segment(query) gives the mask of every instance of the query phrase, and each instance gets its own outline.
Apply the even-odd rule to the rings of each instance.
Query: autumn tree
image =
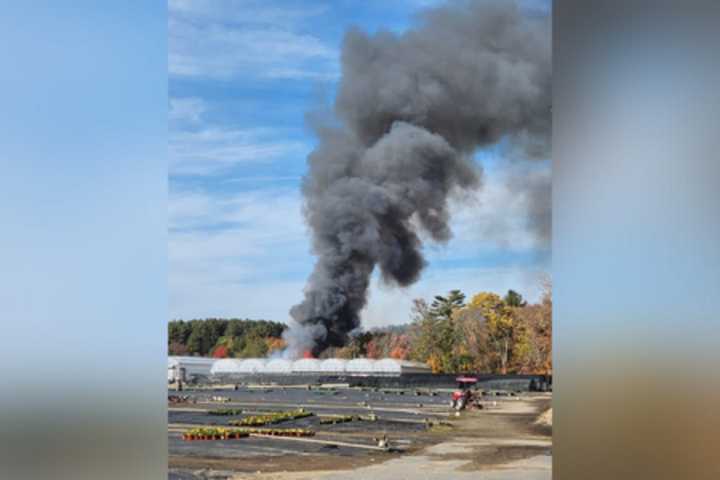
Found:
[[[437,353],[437,346],[439,342],[439,331],[437,327],[437,319],[431,314],[430,309],[426,301],[422,299],[414,299],[411,311],[411,325],[410,336],[413,347],[411,355],[411,359],[428,363],[434,373],[439,372],[441,368]]]
[[[189,354],[201,356],[213,355],[226,356],[234,356],[241,353],[247,347],[248,337],[255,343],[257,337],[265,342],[270,338],[279,339],[286,327],[282,323],[263,320],[252,320],[210,318],[206,319],[196,319],[188,321],[178,320],[170,321],[168,325],[168,351],[173,355],[185,355]],[[248,350],[263,351],[262,347],[255,346]]]
[[[479,309],[466,306],[455,313],[455,323],[459,340],[456,350],[459,357],[458,361],[461,371],[483,371],[487,372],[492,370],[488,346],[488,337],[485,319]]]
[[[487,344],[488,362],[493,370],[503,374],[507,373],[512,353],[515,322],[513,309],[506,304],[504,300],[494,293],[482,292],[473,297],[468,305],[469,309],[475,309],[478,316],[484,320],[485,336]]]
[[[465,294],[458,290],[451,290],[447,296],[436,296],[430,307],[430,314],[437,318],[437,326],[439,330],[438,341],[438,347],[440,360],[443,372],[455,372],[460,370],[456,348],[459,342],[459,337],[457,328],[455,322],[455,313],[464,307]]]
[[[350,342],[349,346],[350,350],[351,358],[365,357],[368,353],[368,345],[372,339],[372,333],[363,331],[359,331],[353,333],[350,338]]]
[[[527,302],[523,299],[522,295],[515,291],[510,289],[505,296],[503,300],[508,307],[515,308],[527,306]]]
[[[410,337],[406,334],[397,334],[392,336],[392,339],[390,343],[390,350],[388,354],[389,357],[400,360],[407,360],[410,350]]]
[[[520,373],[552,373],[552,288],[549,280],[544,283],[544,290],[540,303],[528,305],[516,310],[516,325],[513,357],[516,370]]]
[[[286,348],[287,344],[285,340],[281,338],[273,337],[266,337],[265,340],[267,347],[267,354],[270,355],[276,352],[284,350]]]
[[[459,290],[451,290],[447,296],[441,296],[439,295],[435,296],[433,301],[429,309],[429,313],[439,319],[444,320],[452,321],[453,313],[464,306],[465,295]]]
[[[216,358],[228,358],[229,354],[228,349],[225,345],[216,345],[212,351],[211,353],[211,357]]]
[[[253,332],[243,337],[244,341],[242,347],[235,355],[240,358],[255,358],[264,357],[268,351],[268,346],[264,338],[257,333]]]
[[[412,339],[413,347],[412,358],[428,363],[434,372],[456,372],[460,368],[455,351],[458,340],[457,330],[454,318],[455,312],[463,308],[465,295],[458,290],[452,290],[445,296],[436,296],[429,307],[423,300],[415,300],[413,308],[413,332]]]

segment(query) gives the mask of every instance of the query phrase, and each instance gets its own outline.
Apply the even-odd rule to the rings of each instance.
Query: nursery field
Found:
[[[395,389],[306,386],[289,386],[245,386],[169,392],[168,431],[170,478],[247,478],[291,472],[320,472],[361,468],[420,453],[453,439],[490,437],[520,440],[520,445],[501,445],[493,456],[486,453],[472,460],[482,464],[549,455],[549,430],[534,421],[549,405],[550,394],[483,391],[481,409],[465,410],[458,414],[449,407],[450,389],[417,388]]]

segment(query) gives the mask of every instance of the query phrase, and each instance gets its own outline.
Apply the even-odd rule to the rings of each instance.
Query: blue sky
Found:
[[[299,185],[306,168],[305,159],[316,141],[305,125],[305,114],[332,102],[340,73],[339,56],[343,33],[352,25],[371,32],[386,28],[400,33],[410,26],[417,11],[440,2],[422,1],[237,1],[209,2],[170,0],[169,5],[169,285],[171,318],[234,316],[287,321],[289,307],[301,300],[303,287],[314,261],[310,251],[310,237],[302,219]],[[411,299],[439,294],[456,287],[469,295],[486,289],[501,293],[512,287],[532,299],[538,295],[539,277],[549,266],[548,252],[537,244],[525,227],[525,199],[511,194],[505,185],[508,176],[498,149],[478,153],[477,159],[485,171],[485,186],[475,199],[456,206],[453,221],[454,238],[445,246],[428,244],[425,249],[430,265],[419,282],[406,290],[391,289],[374,280],[363,323],[369,327],[408,321]],[[549,175],[548,161],[535,168],[537,175]]]

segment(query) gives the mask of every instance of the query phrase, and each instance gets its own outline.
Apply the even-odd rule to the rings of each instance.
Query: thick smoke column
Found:
[[[349,333],[359,326],[359,314],[366,303],[370,277],[377,266],[384,282],[405,287],[416,281],[426,263],[422,254],[421,232],[440,242],[450,239],[448,197],[480,186],[480,173],[472,159],[473,150],[506,139],[529,156],[546,156],[550,129],[551,69],[549,19],[528,17],[507,1],[499,3],[473,2],[427,11],[417,27],[401,35],[383,31],[372,36],[354,29],[345,35],[342,54],[342,77],[335,105],[335,122],[314,126],[320,143],[308,158],[309,171],[303,182],[306,220],[313,233],[313,249],[318,258],[306,288],[304,301],[290,310],[294,321],[287,333],[288,355],[295,356],[308,349],[316,355],[328,347],[345,345]]]

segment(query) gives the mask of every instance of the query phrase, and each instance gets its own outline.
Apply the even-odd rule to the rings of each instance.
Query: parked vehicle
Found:
[[[474,404],[476,400],[476,395],[473,389],[479,380],[475,377],[460,376],[456,380],[458,383],[458,389],[453,392],[452,395],[450,404],[452,408],[458,411],[463,410],[469,405]]]

